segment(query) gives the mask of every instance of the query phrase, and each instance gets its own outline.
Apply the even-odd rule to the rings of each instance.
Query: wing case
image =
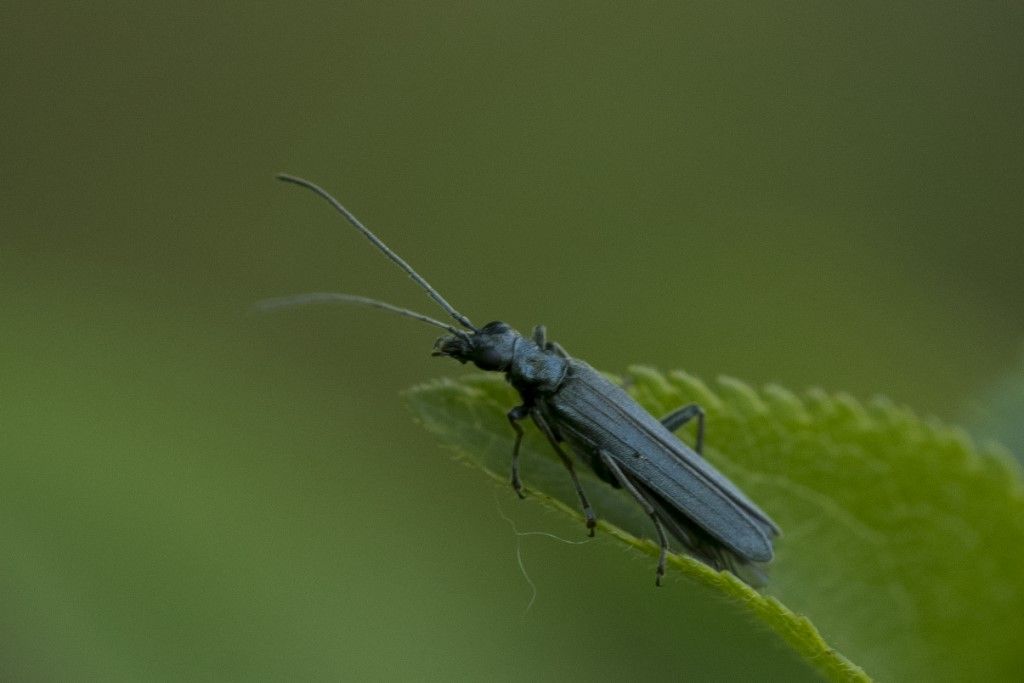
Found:
[[[604,451],[614,459],[630,479],[657,495],[656,506],[660,516],[685,528],[687,521],[705,532],[746,562],[768,562],[773,554],[771,538],[779,534],[779,528],[763,511],[719,471],[676,437],[623,390],[606,379],[586,363],[573,358],[564,380],[556,391],[543,399],[546,411],[550,413],[562,434],[578,449]]]

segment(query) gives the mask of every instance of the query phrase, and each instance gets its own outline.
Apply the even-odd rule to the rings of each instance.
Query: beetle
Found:
[[[781,534],[778,525],[733,483],[702,457],[706,413],[696,404],[684,406],[659,420],[652,416],[627,393],[584,362],[569,355],[558,343],[548,340],[545,327],[539,324],[528,339],[504,322],[495,321],[478,328],[328,192],[311,181],[283,173],[277,179],[306,188],[321,197],[419,285],[454,320],[457,326],[377,300],[348,294],[318,292],[266,300],[257,305],[263,310],[319,302],[339,302],[374,307],[429,324],[449,332],[436,340],[432,356],[450,357],[464,364],[470,362],[482,370],[503,373],[522,401],[506,413],[514,435],[511,457],[511,484],[517,495],[524,498],[519,466],[520,447],[525,433],[520,423],[529,417],[546,438],[570,475],[591,537],[598,520],[575,470],[574,460],[564,446],[608,485],[626,490],[652,520],[660,549],[655,584],[661,586],[669,547],[666,530],[692,555],[717,570],[727,569],[754,586],[764,584],[763,566],[773,558],[773,538]],[[693,419],[697,420],[696,439],[692,449],[673,433]]]

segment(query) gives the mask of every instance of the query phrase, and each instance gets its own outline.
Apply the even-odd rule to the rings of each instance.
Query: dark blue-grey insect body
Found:
[[[279,175],[278,179],[306,187],[325,199],[392,261],[400,267],[458,323],[458,327],[379,301],[347,294],[313,293],[262,302],[263,309],[315,302],[344,302],[380,308],[445,329],[449,334],[436,340],[433,354],[473,363],[482,370],[503,372],[523,401],[506,414],[515,434],[511,462],[511,482],[518,496],[523,497],[519,471],[519,452],[524,430],[519,422],[529,417],[545,436],[570,473],[591,535],[597,519],[563,444],[601,479],[614,487],[626,489],[652,519],[661,550],[655,578],[659,586],[664,574],[668,544],[666,529],[692,555],[717,569],[729,569],[755,586],[763,581],[761,566],[773,558],[772,539],[780,533],[778,526],[747,496],[702,457],[705,412],[696,405],[685,406],[659,420],[650,415],[624,391],[585,363],[569,356],[557,343],[547,340],[544,326],[537,326],[529,339],[502,322],[492,322],[478,329],[325,190],[310,182],[290,175]],[[694,449],[683,443],[673,432],[696,417],[697,433]]]

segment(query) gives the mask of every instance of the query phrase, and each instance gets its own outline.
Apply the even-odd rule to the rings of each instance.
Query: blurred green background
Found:
[[[572,547],[533,537],[522,539],[525,563],[539,591],[534,606],[515,559],[516,540],[498,506],[520,526],[577,539],[583,532],[458,464],[413,424],[397,393],[411,384],[465,370],[429,357],[434,331],[371,311],[317,308],[254,318],[247,308],[259,298],[311,290],[353,291],[438,314],[409,281],[312,196],[272,180],[278,170],[311,177],[333,191],[475,321],[502,318],[523,330],[541,321],[568,350],[611,372],[636,363],[787,385],[881,394],[952,421],[1015,362],[1023,336],[1024,7],[1012,4],[907,3],[664,4],[639,10],[614,4],[178,3],[173,6],[6,2],[0,11],[0,290],[5,309],[0,351],[0,669],[10,680],[495,679],[813,679],[811,671],[729,605],[678,578],[654,591],[651,561],[629,557],[608,540]]]

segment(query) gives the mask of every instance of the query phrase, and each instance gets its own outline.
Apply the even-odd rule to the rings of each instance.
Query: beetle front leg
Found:
[[[517,495],[520,499],[524,499],[525,496],[522,491],[523,486],[520,478],[519,467],[519,452],[524,433],[519,421],[528,416],[530,412],[526,405],[520,405],[513,408],[507,413],[507,417],[511,426],[514,430],[516,434],[513,447],[511,471],[511,484]]]
[[[674,411],[663,417],[660,421],[669,431],[674,432],[695,417],[697,418],[697,431],[695,445],[695,451],[702,456],[702,451],[705,427],[705,411],[699,405],[694,403],[682,407]]]
[[[548,341],[546,335],[546,329],[544,325],[538,325],[534,327],[532,338],[536,345],[543,350],[552,352],[564,359],[569,359],[568,353],[556,342]]]
[[[543,325],[538,325],[534,327],[532,337],[534,342],[540,349],[544,349],[546,345],[546,327]]]
[[[661,586],[661,581],[666,571],[667,554],[669,547],[663,526],[653,506],[626,476],[613,458],[604,451],[598,451],[602,461],[618,480],[622,486],[628,490],[652,520],[656,530],[660,547],[659,561],[656,571],[656,586]]]
[[[569,472],[583,511],[590,536],[594,536],[596,523],[596,516],[590,504],[576,473],[570,456],[563,450],[550,426],[539,411],[535,409],[532,412],[532,416],[539,429],[543,432]]]

